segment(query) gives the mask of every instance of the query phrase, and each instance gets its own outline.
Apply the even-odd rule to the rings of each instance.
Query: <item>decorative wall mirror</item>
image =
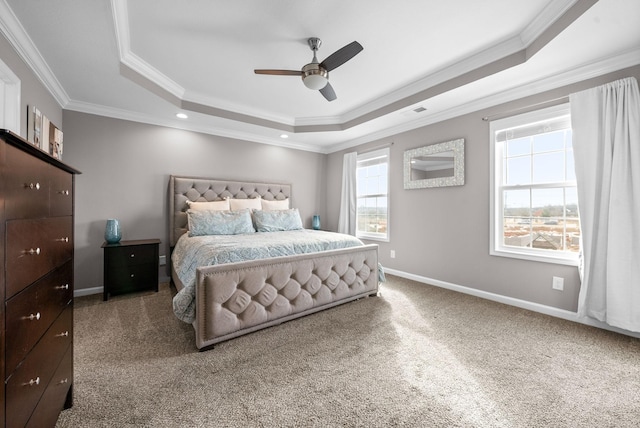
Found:
[[[404,189],[411,189],[452,186],[464,185],[464,138],[451,141],[430,145],[404,151]]]

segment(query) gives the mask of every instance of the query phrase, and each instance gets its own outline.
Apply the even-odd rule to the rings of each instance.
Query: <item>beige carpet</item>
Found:
[[[118,296],[104,303],[99,295],[76,299],[74,408],[62,412],[57,427],[352,427],[637,427],[640,423],[640,340],[394,277],[389,275],[378,297],[366,298],[220,344],[204,353],[195,350],[192,327],[177,320],[171,313],[172,288],[165,284],[156,292]]]

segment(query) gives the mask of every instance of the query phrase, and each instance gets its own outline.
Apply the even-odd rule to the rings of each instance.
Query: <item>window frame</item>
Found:
[[[504,173],[503,168],[503,155],[504,143],[498,142],[496,136],[501,130],[530,125],[535,123],[560,117],[570,115],[570,106],[568,102],[558,105],[496,120],[490,122],[490,255],[528,260],[533,261],[574,266],[579,266],[579,252],[559,251],[554,251],[536,248],[509,246],[504,244],[504,206],[503,189],[508,187],[510,191],[515,188],[528,189],[535,189],[577,187],[575,181],[561,181],[549,183],[503,186]]]
[[[3,106],[3,113],[0,119],[0,128],[5,128],[20,136],[21,89],[21,81],[4,62],[0,59],[0,102]]]
[[[363,239],[385,242],[389,242],[390,232],[390,177],[390,150],[389,146],[384,148],[375,150],[360,154],[357,155],[356,166],[356,237]],[[358,228],[358,222],[359,218],[358,209],[358,201],[361,197],[358,192],[358,164],[379,157],[385,157],[387,162],[379,162],[382,163],[386,163],[387,167],[386,188],[385,193],[375,194],[366,194],[367,197],[378,197],[385,196],[387,200],[386,214],[387,222],[386,234],[361,231]]]

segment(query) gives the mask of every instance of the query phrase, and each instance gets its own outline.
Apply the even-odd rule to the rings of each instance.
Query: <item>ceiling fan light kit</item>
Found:
[[[330,71],[345,63],[364,49],[357,41],[351,42],[329,56],[323,62],[319,63],[315,54],[323,42],[317,37],[313,37],[308,39],[309,46],[313,53],[313,58],[311,62],[302,67],[301,71],[265,69],[254,69],[255,74],[301,76],[304,84],[307,88],[314,90],[319,90],[322,95],[329,101],[333,101],[337,98],[335,93],[328,80]]]
[[[321,67],[316,63],[311,63],[306,65],[302,69],[302,79],[305,86],[310,89],[315,90],[319,90],[323,88],[327,85],[329,76],[327,71]]]

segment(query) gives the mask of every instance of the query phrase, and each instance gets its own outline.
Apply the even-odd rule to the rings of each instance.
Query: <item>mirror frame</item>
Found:
[[[440,187],[457,186],[464,185],[464,139],[463,138],[440,143],[434,144],[404,151],[404,189],[414,189]],[[453,176],[415,180],[411,180],[411,159],[418,156],[427,156],[445,152],[453,150],[454,156],[454,171]]]

